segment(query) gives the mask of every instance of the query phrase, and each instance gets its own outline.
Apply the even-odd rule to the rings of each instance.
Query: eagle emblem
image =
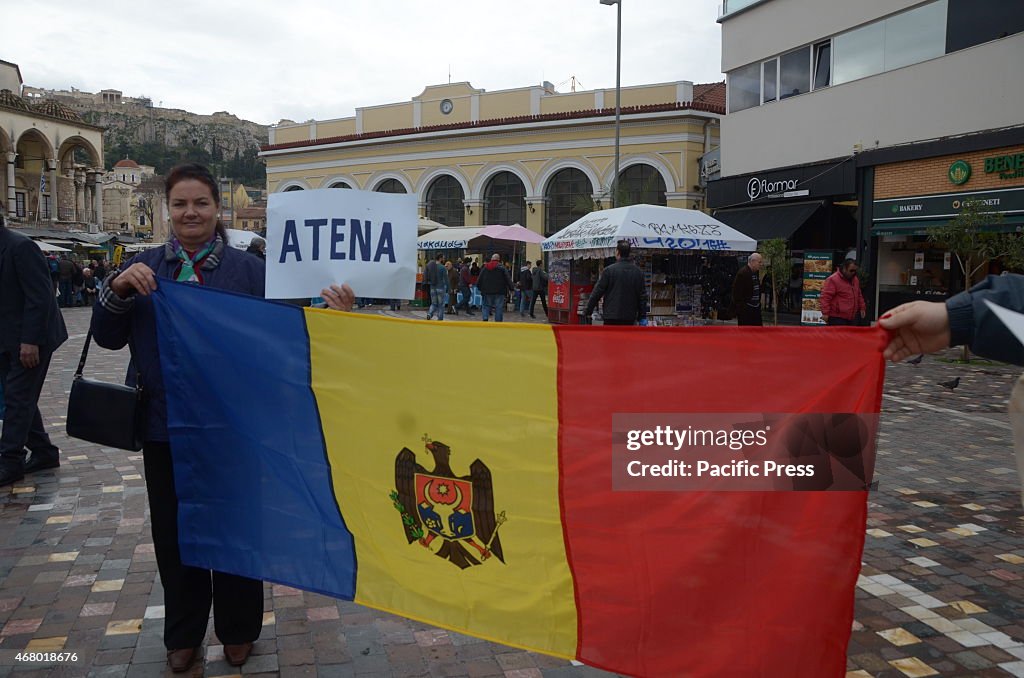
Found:
[[[429,471],[417,462],[415,453],[404,447],[397,455],[395,465],[395,490],[390,494],[394,507],[401,513],[404,532],[409,544],[415,542],[462,569],[480,564],[493,556],[505,563],[498,530],[506,520],[504,511],[495,516],[491,471],[477,458],[470,466],[470,475],[457,477],[449,465],[451,452],[448,446],[425,435],[423,439],[427,451],[434,457],[434,468]],[[440,539],[440,547],[435,551],[431,545]]]

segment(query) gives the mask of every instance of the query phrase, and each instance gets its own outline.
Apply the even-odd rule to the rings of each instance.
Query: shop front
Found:
[[[874,198],[871,216],[872,249],[876,254],[877,285],[875,292],[875,308],[882,312],[902,303],[919,299],[941,301],[963,290],[965,278],[955,254],[928,239],[929,229],[946,224],[960,213],[966,203],[975,202],[994,217],[986,230],[1020,233],[1024,228],[1024,145],[977,150],[966,153],[881,165],[874,168]],[[993,261],[971,277],[975,282],[986,274],[1001,272],[1001,262]]]

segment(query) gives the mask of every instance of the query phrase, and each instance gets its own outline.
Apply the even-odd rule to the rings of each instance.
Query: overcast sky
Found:
[[[489,91],[553,82],[561,93],[569,90],[572,75],[583,89],[614,87],[616,7],[589,0],[293,0],[287,2],[183,0],[84,1],[79,0],[16,1],[3,3],[4,38],[0,48],[0,59],[18,64],[26,85],[58,89],[119,89],[127,96],[150,96],[155,104],[205,114],[223,110],[265,125],[286,118],[298,121],[352,116],[356,107],[407,101],[431,84],[460,80]],[[720,80],[720,35],[716,0],[623,0],[622,86],[680,80],[711,82]]]

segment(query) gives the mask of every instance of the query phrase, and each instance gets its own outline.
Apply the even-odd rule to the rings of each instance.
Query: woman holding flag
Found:
[[[91,331],[100,346],[116,350],[129,345],[132,357],[131,376],[137,374],[143,386],[146,422],[143,452],[156,558],[165,591],[165,619],[164,640],[173,672],[187,671],[196,659],[205,634],[212,603],[216,634],[224,644],[225,659],[233,666],[244,665],[261,630],[263,614],[263,584],[260,580],[183,565],[178,544],[178,504],[167,425],[167,410],[159,358],[155,315],[150,293],[156,289],[160,278],[264,297],[265,261],[228,246],[225,227],[219,220],[219,184],[207,168],[194,163],[173,167],[166,180],[165,187],[171,220],[172,238],[162,247],[142,252],[103,282],[93,314]],[[348,285],[333,285],[321,293],[330,308],[350,311],[356,295]]]

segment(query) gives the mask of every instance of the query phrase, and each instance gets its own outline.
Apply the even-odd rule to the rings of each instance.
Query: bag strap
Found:
[[[92,338],[92,331],[90,329],[85,340],[78,366],[74,376],[77,378],[82,377],[88,353],[88,351]]]
[[[80,359],[74,378],[82,378],[90,344],[92,340],[92,333],[91,327],[87,334],[83,347]],[[134,370],[136,379],[135,384],[135,388],[140,391],[142,390],[141,381],[141,375],[137,367]]]

